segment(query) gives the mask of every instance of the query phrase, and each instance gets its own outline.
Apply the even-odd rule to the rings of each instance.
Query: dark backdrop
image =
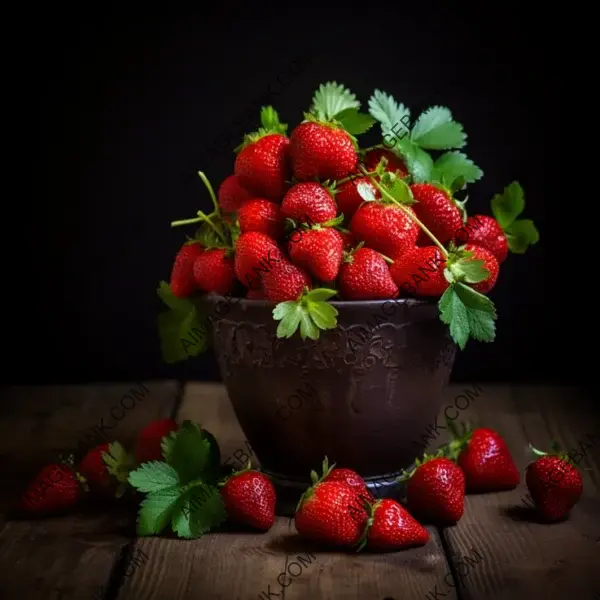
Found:
[[[23,157],[34,198],[12,197],[4,232],[22,237],[9,243],[5,290],[5,324],[11,349],[3,379],[18,382],[88,381],[166,377],[218,379],[217,367],[212,354],[180,365],[163,365],[156,331],[157,281],[168,278],[173,256],[182,241],[183,230],[170,228],[170,220],[189,217],[211,203],[195,171],[202,168],[216,187],[233,169],[234,149],[244,132],[256,128],[261,96],[273,86],[275,107],[292,129],[320,83],[333,79],[346,85],[365,103],[375,87],[386,91],[418,112],[434,104],[447,105],[469,134],[466,151],[485,172],[484,179],[471,187],[470,211],[488,211],[490,197],[516,178],[526,190],[526,217],[535,219],[542,241],[524,256],[509,256],[492,296],[499,312],[497,340],[492,344],[469,343],[455,365],[454,380],[577,382],[588,373],[576,350],[576,312],[569,302],[568,265],[576,269],[578,260],[563,253],[565,214],[560,211],[565,165],[557,151],[567,125],[561,104],[561,68],[557,67],[556,29],[548,14],[544,25],[515,8],[443,9],[430,4],[423,15],[410,15],[404,6],[386,9],[337,9],[280,7],[285,17],[253,3],[249,6],[229,4],[195,19],[101,14],[87,19],[48,12],[26,35],[28,51],[16,52],[22,65],[19,87],[29,115],[20,123],[28,146]],[[309,60],[305,69],[289,79],[291,61],[303,56]],[[209,150],[218,136],[225,150]],[[293,18],[294,11],[316,16]],[[253,121],[244,115],[255,107]]]

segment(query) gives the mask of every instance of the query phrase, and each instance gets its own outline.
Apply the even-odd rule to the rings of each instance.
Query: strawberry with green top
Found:
[[[347,300],[380,300],[398,297],[398,288],[392,278],[386,259],[378,252],[370,248],[363,247],[360,243],[357,248],[346,254],[340,268],[338,282],[341,296]]]
[[[118,497],[122,496],[127,489],[127,478],[136,463],[134,457],[128,454],[120,443],[114,441],[109,443],[105,443],[89,450],[84,457],[80,460],[78,470],[92,491],[114,495]]]

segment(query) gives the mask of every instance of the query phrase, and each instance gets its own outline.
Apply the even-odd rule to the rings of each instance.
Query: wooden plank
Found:
[[[6,390],[1,406],[0,425],[0,457],[4,477],[0,478],[0,498],[3,519],[0,525],[0,594],[3,598],[86,599],[105,596],[103,588],[110,586],[111,572],[118,578],[119,565],[134,534],[134,514],[126,503],[100,502],[67,516],[35,520],[16,520],[8,511],[16,502],[24,486],[40,466],[55,460],[57,451],[66,452],[84,448],[80,441],[94,442],[87,434],[103,424],[107,435],[126,444],[130,443],[141,426],[153,418],[171,416],[175,405],[179,387],[176,382],[146,382],[126,384],[107,384],[87,386],[17,387]],[[131,408],[122,412],[112,410],[119,420],[110,418],[111,408],[120,404],[122,398],[129,397],[135,402],[125,399],[123,406]],[[130,394],[130,390],[137,390],[137,396]]]

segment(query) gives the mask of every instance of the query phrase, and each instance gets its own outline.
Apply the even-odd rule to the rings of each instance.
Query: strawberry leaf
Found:
[[[444,273],[446,280],[451,283],[462,282],[473,284],[485,280],[489,275],[489,271],[484,267],[485,261],[473,258],[473,252],[462,249],[451,250],[447,262],[447,267]]]
[[[118,442],[113,442],[109,444],[108,451],[102,453],[103,462],[105,463],[108,472],[112,475],[121,483],[126,483],[130,472],[136,464],[135,458],[126,452],[125,448]]]
[[[208,465],[210,454],[210,445],[209,440],[205,439],[198,425],[189,421],[185,421],[177,432],[176,438],[172,448],[169,453],[169,464],[177,473],[179,477],[179,481],[184,485],[201,476],[204,470]]]
[[[370,129],[376,122],[369,114],[359,113],[357,108],[346,108],[335,116],[335,120],[340,123],[343,128],[349,133],[353,135],[358,135],[364,133]]]
[[[181,494],[181,489],[179,485],[174,485],[149,494],[141,503],[137,521],[137,535],[142,536],[154,535],[161,533],[168,523],[171,517],[177,511],[177,504]]]
[[[505,231],[509,248],[512,253],[523,254],[529,246],[539,242],[539,233],[532,220],[525,219],[514,221]]]
[[[435,182],[449,188],[461,189],[467,183],[473,183],[478,180],[483,176],[483,171],[478,167],[463,153],[456,151],[447,152],[439,157],[434,164],[431,177],[432,182]]]
[[[373,201],[377,200],[376,196],[373,190],[372,185],[365,181],[361,181],[355,185],[356,190],[363,200],[368,201]]]
[[[461,124],[453,120],[451,112],[447,107],[435,106],[428,109],[421,114],[412,128],[410,139],[423,149],[440,150],[458,148],[462,148],[466,143],[466,135]]]
[[[387,144],[391,144],[391,140],[395,140],[393,146],[396,146],[396,140],[401,140],[408,134],[410,123],[410,110],[402,104],[397,102],[392,96],[380,90],[376,89],[368,102],[369,112],[374,119],[380,123],[381,127],[382,135]]]
[[[325,302],[336,295],[338,293],[337,290],[328,289],[324,288],[317,288],[307,292],[306,297],[307,301],[316,302]]]
[[[319,330],[317,326],[314,322],[311,315],[306,311],[302,310],[300,314],[300,334],[303,341],[307,338],[314,340],[317,340],[319,337]]]
[[[262,128],[265,132],[274,133],[286,133],[288,125],[280,122],[278,114],[272,106],[268,106],[266,107],[262,107],[260,117]]]
[[[524,191],[518,182],[514,181],[506,187],[501,194],[495,194],[491,201],[491,211],[501,228],[504,229],[510,227],[517,218],[523,211],[525,207]]]
[[[289,308],[286,308],[285,313],[280,317],[276,316],[275,312],[281,305],[277,306],[273,313],[275,320],[281,319],[276,332],[278,338],[291,338],[296,331],[302,318],[303,309],[300,305],[294,302],[290,302],[293,306]],[[280,312],[277,314],[281,314],[281,310]]]
[[[153,461],[144,463],[138,468],[130,473],[128,479],[129,483],[135,488],[144,493],[154,493],[162,490],[169,489],[180,484],[179,477],[176,470],[171,466],[165,463],[157,461]]]
[[[405,205],[408,205],[416,203],[411,190],[407,183],[393,173],[387,171],[381,178],[380,183],[393,198],[398,202]]]
[[[227,518],[225,507],[219,491],[216,487],[204,484],[200,482],[195,482],[182,492],[177,505],[177,509],[172,513],[171,523],[172,529],[180,538],[195,539],[214,528],[222,524]]]
[[[326,302],[313,302],[309,301],[308,308],[309,314],[313,321],[319,329],[333,329],[337,324],[336,318],[338,314],[337,309]]]
[[[310,112],[320,120],[325,121],[331,121],[344,110],[351,108],[360,109],[360,103],[356,98],[355,94],[352,93],[341,84],[334,82],[329,82],[320,85],[318,90],[314,94]]]
[[[390,150],[403,159],[406,165],[408,171],[415,183],[422,183],[430,181],[434,163],[432,157],[424,150],[408,138],[404,138]]]

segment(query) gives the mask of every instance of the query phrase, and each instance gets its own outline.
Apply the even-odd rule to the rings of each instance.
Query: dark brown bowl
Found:
[[[298,331],[290,340],[276,337],[277,324],[272,315],[274,303],[210,295],[200,299],[201,310],[213,323],[213,341],[223,380],[241,426],[266,473],[271,476],[278,492],[278,514],[289,514],[302,491],[310,484],[310,470],[319,472],[324,456],[339,466],[353,469],[365,478],[371,491],[381,488],[384,496],[396,497],[402,489],[393,480],[412,464],[418,454],[421,437],[441,409],[442,391],[450,376],[456,348],[439,316],[436,301],[405,299],[385,301],[332,302],[339,312],[336,329],[321,332],[318,341],[302,340]]]

